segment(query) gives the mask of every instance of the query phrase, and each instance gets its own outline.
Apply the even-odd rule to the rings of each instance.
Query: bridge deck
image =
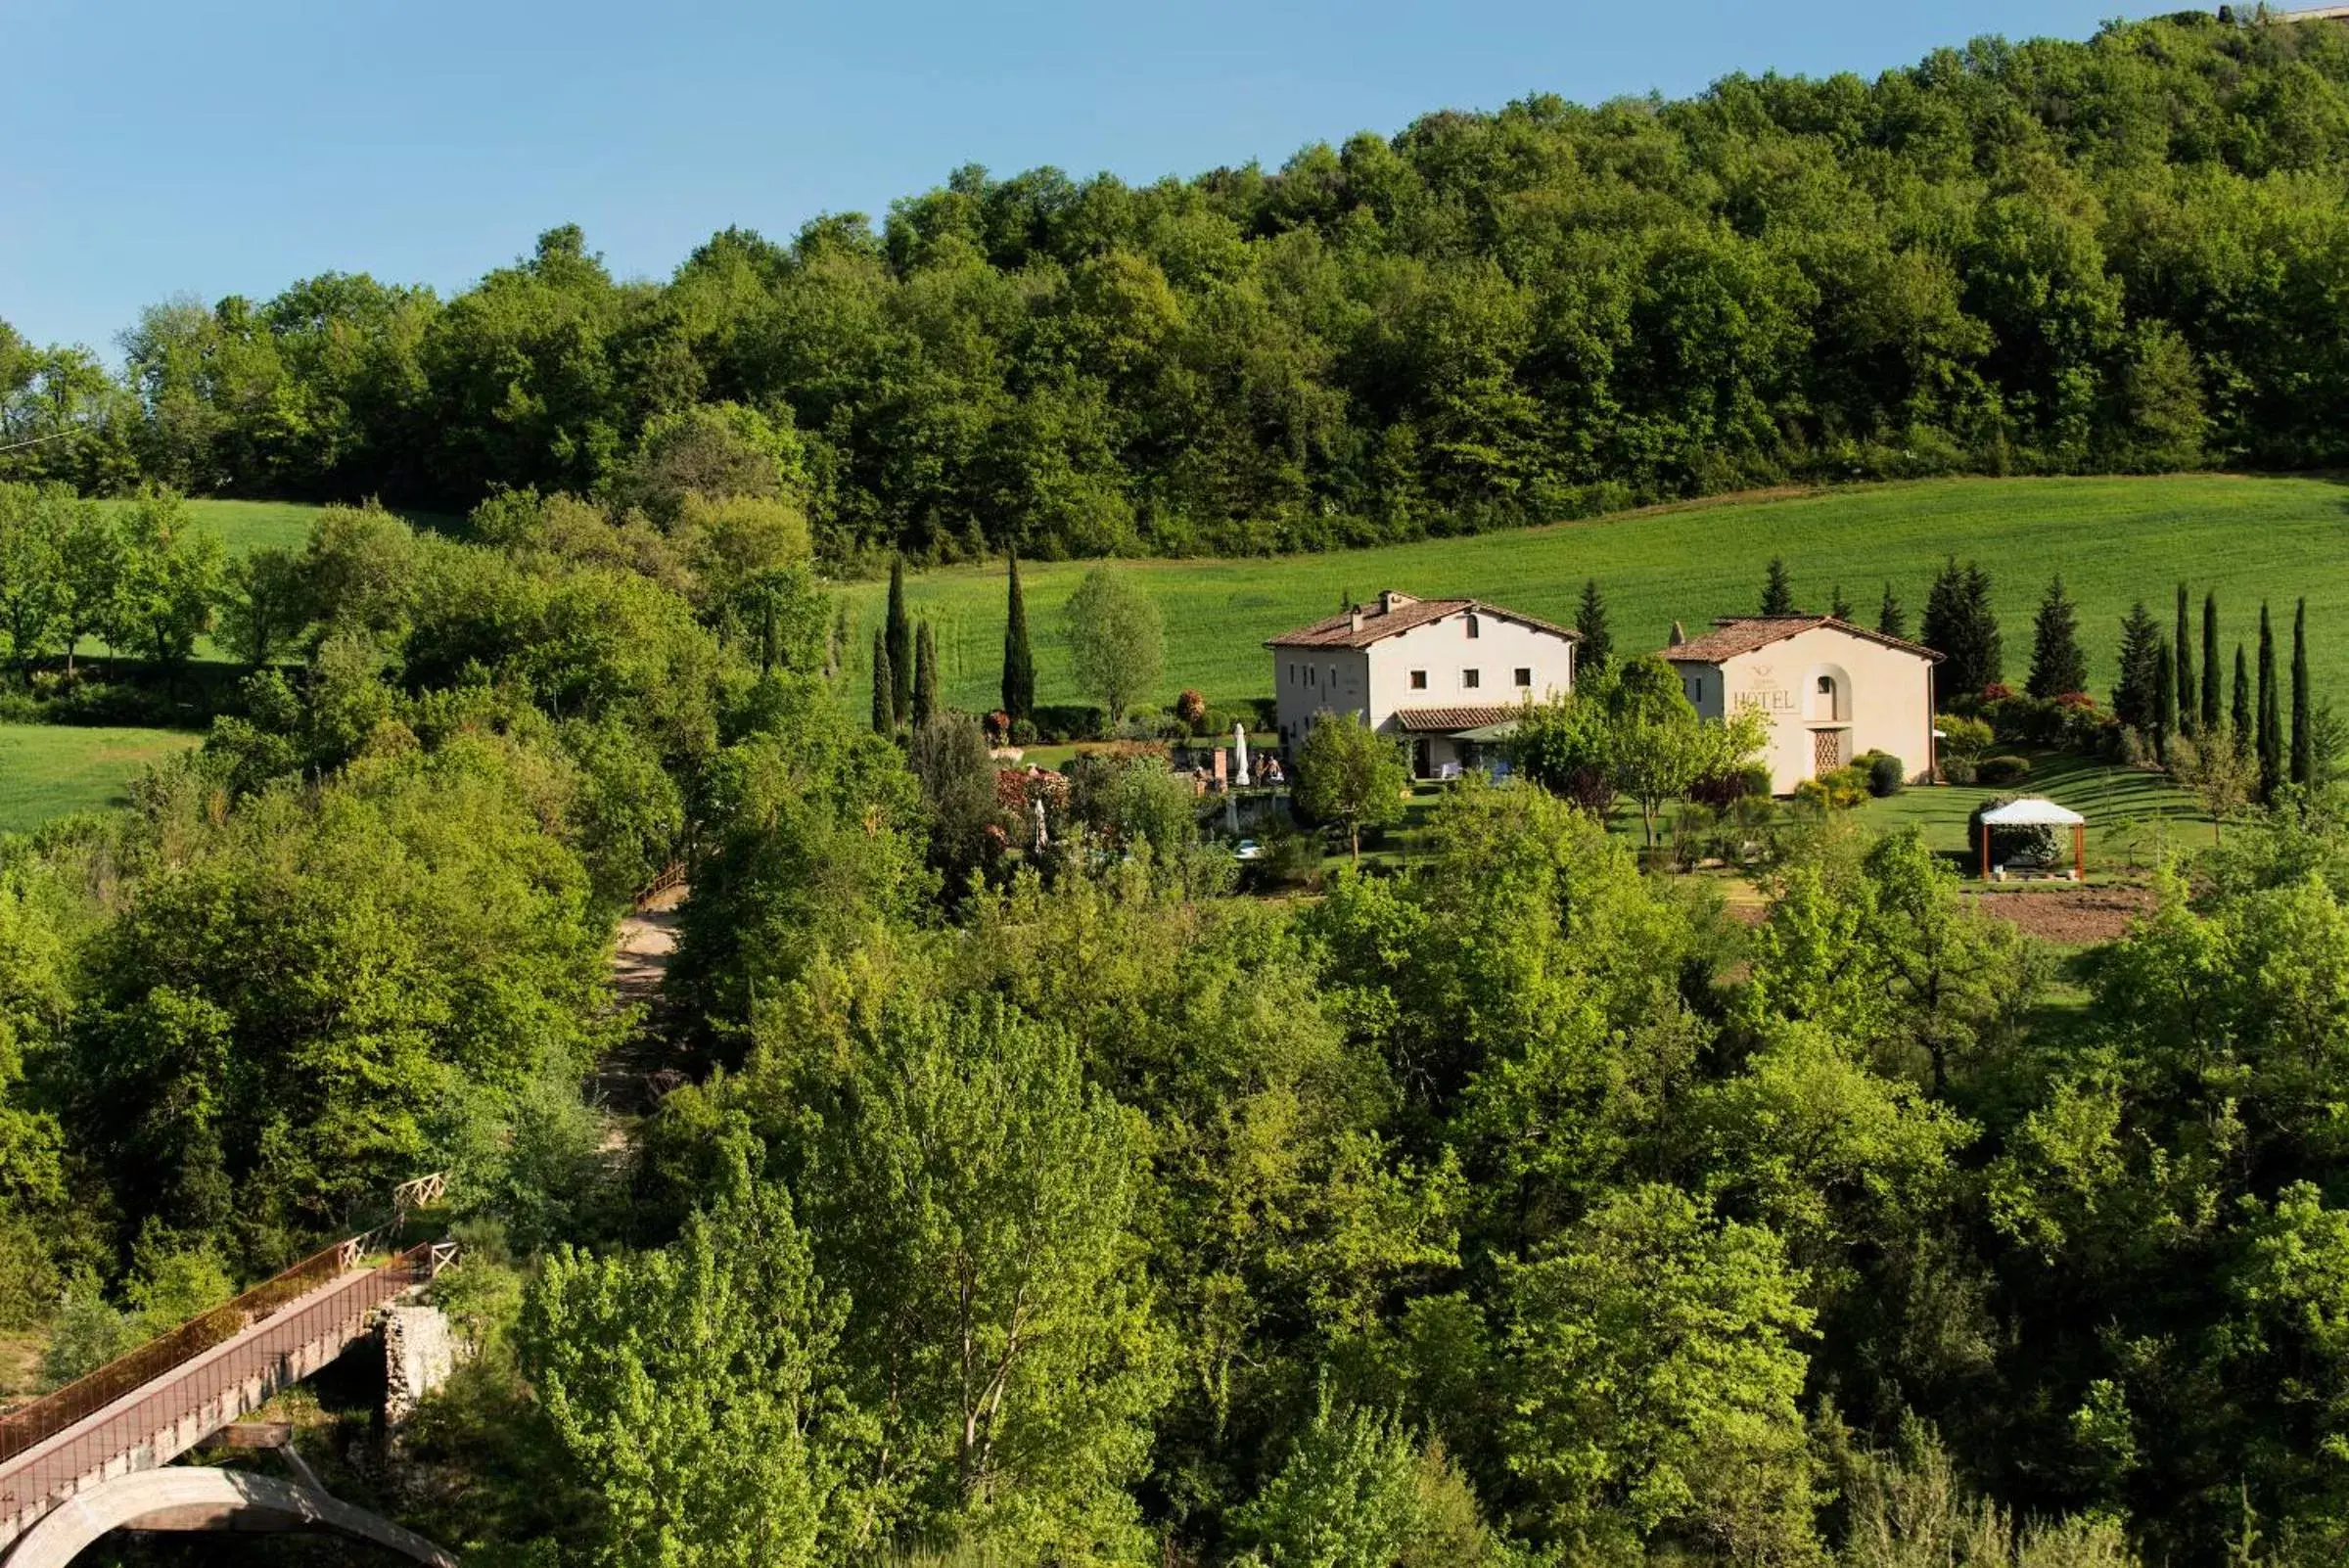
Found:
[[[0,1545],[14,1541],[46,1512],[75,1493],[120,1473],[163,1465],[285,1387],[313,1374],[365,1334],[372,1310],[430,1278],[435,1250],[428,1244],[398,1255],[379,1268],[347,1270],[248,1323],[237,1332],[0,1462]]]

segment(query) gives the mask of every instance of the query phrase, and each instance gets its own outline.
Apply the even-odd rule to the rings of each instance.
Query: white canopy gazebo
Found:
[[[2042,798],[2023,798],[1987,811],[1981,817],[1981,874],[1984,881],[1992,877],[1991,841],[1993,829],[2001,827],[2069,827],[2072,831],[2074,853],[2073,879],[2078,881],[2085,876],[2085,816]]]

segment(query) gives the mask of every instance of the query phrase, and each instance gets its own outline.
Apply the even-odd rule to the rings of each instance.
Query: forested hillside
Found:
[[[1978,42],[1871,80],[1731,77],[1696,99],[1576,106],[1548,96],[1302,150],[1275,173],[1253,165],[1139,187],[1044,168],[1001,180],[970,167],[872,223],[852,213],[818,219],[784,245],[738,228],[712,237],[665,283],[616,282],[576,228],[550,229],[532,254],[451,299],[353,271],[295,282],[274,299],[158,304],[130,328],[126,386],[75,351],[35,349],[0,328],[0,437],[81,434],[0,455],[0,477],[69,479],[87,491],[153,480],[202,493],[356,499],[464,511],[495,485],[608,492],[648,426],[702,401],[734,402],[790,431],[825,555],[1247,553],[1455,533],[1792,478],[2334,465],[2348,457],[2349,28],[2222,22],[2189,12],[2071,42]]]
[[[2349,359],[2349,29],[2182,19],[2113,27],[2089,44],[1980,45],[1874,82],[1732,81],[1688,104],[1526,105],[1151,189],[981,176],[779,246],[722,234],[662,285],[616,283],[570,229],[452,300],[345,275],[141,321],[123,385],[83,355],[0,343],[0,713],[31,729],[147,712],[199,718],[113,808],[0,836],[0,1397],[53,1393],[301,1257],[374,1228],[395,1187],[424,1176],[461,1364],[394,1435],[348,1363],[266,1410],[332,1490],[497,1568],[2315,1568],[2349,1558],[2349,738],[2332,706],[2339,498],[2323,481],[2177,480],[2165,513],[2104,482],[1885,487],[1755,509],[1770,548],[1727,562],[1723,508],[1313,563],[1036,564],[1035,556],[1394,542],[1786,477],[2339,462]],[[1575,688],[1518,713],[1505,777],[1409,783],[1399,747],[1326,713],[1239,811],[1173,752],[1249,722],[1263,627],[1390,584],[1370,572],[1450,572],[1581,627]],[[1667,620],[1757,604],[1822,604],[1944,651],[1935,758],[1862,755],[1773,800],[1756,714],[1703,720],[1655,648]],[[2051,827],[1995,822],[1992,791],[2094,779],[2100,834],[2131,796],[2189,805],[2078,887]],[[1113,732],[1049,772],[1005,748],[1073,693]],[[1014,546],[1030,574],[978,567],[835,591],[843,567]],[[679,903],[668,962],[612,963],[650,884]],[[180,491],[376,500],[199,517]],[[1967,890],[1926,825],[1978,854],[2035,885]],[[342,1561],[331,1545],[234,1536],[239,1560]],[[117,1561],[183,1561],[181,1545],[123,1541]]]

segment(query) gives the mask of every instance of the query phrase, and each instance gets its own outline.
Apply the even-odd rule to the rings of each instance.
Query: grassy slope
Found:
[[[185,502],[188,513],[198,524],[220,536],[232,560],[257,547],[275,546],[299,551],[306,542],[320,505],[305,502],[198,499]],[[447,531],[456,526],[456,521],[442,515],[423,512],[401,513],[416,528]],[[116,501],[104,503],[112,507],[128,504]]]
[[[1962,857],[1967,850],[1966,821],[1975,806],[1989,797],[2026,794],[2049,798],[2089,817],[2088,850],[2092,872],[2144,867],[2158,858],[2158,846],[2165,833],[2172,844],[2196,849],[2210,843],[2210,818],[2190,797],[2169,785],[2163,777],[2076,757],[2033,754],[2034,771],[2025,783],[1999,789],[1952,786],[1911,788],[1901,795],[1869,803],[1859,808],[1863,821],[1886,831],[1912,825],[1920,828],[1930,849]]]
[[[163,729],[0,724],[0,832],[27,830],[44,820],[72,811],[125,805],[127,784],[147,765],[198,741],[193,733]]]
[[[299,550],[306,541],[313,519],[320,508],[306,503],[223,500],[195,500],[188,503],[189,511],[201,525],[220,535],[232,559],[265,545]]]
[[[1949,553],[1979,559],[1993,576],[2010,680],[2019,685],[2028,668],[2031,616],[2049,577],[2060,570],[2076,600],[2098,692],[2110,684],[2119,618],[2142,595],[2167,626],[2176,581],[2192,583],[2197,630],[2201,591],[2218,589],[2225,642],[2255,639],[2258,599],[2274,599],[2287,640],[2291,598],[2309,597],[2314,671],[2326,692],[2349,678],[2349,486],[2319,480],[2188,476],[2172,478],[1956,481],[1860,486],[1803,495],[1659,508],[1588,523],[1320,556],[1269,559],[1133,562],[1131,570],[1164,610],[1169,640],[1163,699],[1195,685],[1216,702],[1270,693],[1270,663],[1260,642],[1388,586],[1424,595],[1473,595],[1554,621],[1571,622],[1583,579],[1596,575],[1605,588],[1619,650],[1659,648],[1676,618],[1694,630],[1713,616],[1751,611],[1771,556],[1786,557],[1801,603],[1823,611],[1837,581],[1870,624],[1886,578],[1895,582],[1915,631],[1933,573]],[[941,570],[908,579],[909,606],[938,624],[945,700],[980,711],[996,705],[1003,617],[1001,568]],[[1044,703],[1080,701],[1054,634],[1059,608],[1087,569],[1083,562],[1023,566]],[[886,585],[869,581],[849,590],[857,616],[851,650],[859,684]]]
[[[64,813],[126,805],[128,784],[148,765],[198,742],[202,732],[156,728],[0,724],[0,832],[23,831]],[[306,539],[317,507],[301,503],[192,499],[187,507],[200,525],[219,534],[231,558],[269,544],[298,550]],[[199,644],[198,659],[215,662],[223,658],[207,636]],[[85,643],[84,657],[98,651]]]

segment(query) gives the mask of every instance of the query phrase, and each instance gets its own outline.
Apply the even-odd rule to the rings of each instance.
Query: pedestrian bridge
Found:
[[[429,1242],[385,1256],[364,1236],[348,1238],[0,1421],[0,1565],[10,1568],[66,1561],[98,1534],[156,1516],[152,1528],[189,1528],[190,1509],[210,1509],[219,1520],[247,1510],[349,1531],[345,1514],[374,1518],[327,1497],[242,1473],[226,1484],[199,1481],[124,1487],[120,1479],[160,1469],[290,1385],[310,1377],[370,1332],[375,1309],[427,1283],[454,1255],[453,1245]],[[279,1490],[299,1493],[309,1500],[289,1511]],[[173,1475],[222,1477],[228,1472],[187,1469]]]

